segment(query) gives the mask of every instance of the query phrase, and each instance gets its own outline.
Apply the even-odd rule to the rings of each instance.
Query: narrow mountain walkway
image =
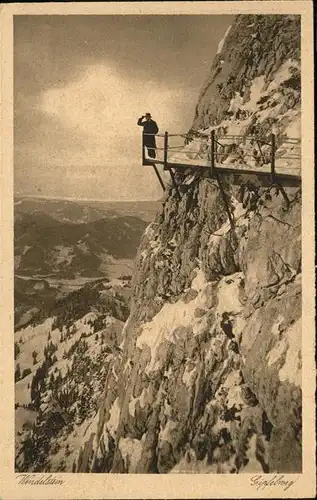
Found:
[[[216,135],[216,131],[212,130],[210,134],[198,134],[194,136],[189,134],[150,134],[143,134],[143,140],[145,135],[155,135],[159,144],[155,149],[155,158],[149,156],[146,146],[142,145],[143,157],[143,165],[164,165],[164,170],[188,168],[194,169],[209,168],[212,176],[215,170],[230,171],[241,173],[269,174],[273,177],[287,177],[301,179],[301,146],[300,139],[287,137],[281,138],[272,133],[268,138],[261,139],[257,136],[229,135]],[[181,138],[184,144],[179,144]],[[153,155],[153,150],[149,153]]]

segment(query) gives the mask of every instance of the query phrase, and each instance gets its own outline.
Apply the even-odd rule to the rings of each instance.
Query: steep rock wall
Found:
[[[228,183],[226,193],[234,207],[235,227],[231,228],[219,197],[219,188],[215,181],[203,177],[179,202],[172,196],[167,199],[156,219],[148,228],[140,247],[136,264],[134,300],[131,315],[125,327],[122,358],[115,361],[106,387],[105,398],[97,417],[98,427],[91,450],[91,463],[82,464],[81,470],[124,472],[161,472],[198,470],[214,472],[259,471],[299,471],[301,466],[300,434],[301,422],[300,338],[301,294],[300,275],[300,190],[296,187],[285,187],[291,205],[286,206],[284,197],[273,187],[254,186],[257,200],[252,208],[246,205],[247,194],[241,194],[247,180],[240,176],[236,184]]]
[[[221,49],[214,59],[210,75],[202,89],[196,109],[193,130],[204,129],[212,125],[219,125],[228,118],[228,113],[234,112],[235,105],[244,105],[249,117],[240,124],[244,134],[259,133],[265,133],[271,130],[273,122],[279,124],[276,131],[280,134],[284,133],[292,123],[291,132],[293,136],[300,133],[299,127],[300,119],[300,90],[301,86],[300,63],[300,16],[282,15],[239,15],[236,19],[224,40]],[[236,120],[231,125],[237,128]],[[236,95],[241,92],[241,99]],[[228,123],[224,123],[230,126],[230,118]]]
[[[203,171],[178,200],[174,189],[170,189],[155,219],[148,227],[141,242],[135,266],[132,309],[123,333],[122,351],[113,362],[92,433],[88,435],[79,452],[77,471],[146,473],[201,472],[292,472],[301,470],[301,195],[299,183],[290,181],[283,186],[270,183],[266,177],[231,174],[212,179]],[[220,47],[197,107],[193,128],[196,133],[220,124],[246,135],[259,129],[262,135],[270,132],[273,122],[278,136],[299,134],[300,114],[299,45],[299,19],[293,16],[238,16]],[[233,91],[244,90],[243,107],[249,111],[239,120],[235,114]],[[263,102],[259,104],[254,91],[258,89]]]

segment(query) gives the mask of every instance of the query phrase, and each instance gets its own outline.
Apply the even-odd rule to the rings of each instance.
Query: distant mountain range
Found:
[[[81,276],[102,276],[107,274],[107,267],[114,266],[121,259],[132,261],[135,257],[139,242],[147,223],[153,219],[160,202],[143,201],[127,202],[75,201],[16,196],[14,202],[15,273],[30,276],[41,276],[54,275],[71,278]]]
[[[82,276],[93,276],[106,274],[107,263],[108,259],[134,259],[142,235],[147,224],[142,218],[130,216],[106,218],[84,223],[77,223],[61,222],[43,212],[35,211],[31,214],[16,211],[14,229],[15,269],[16,274],[40,275],[55,274],[69,277]]]
[[[143,201],[121,202],[85,201],[75,201],[30,197],[16,196],[14,202],[15,214],[35,214],[38,212],[44,213],[54,219],[64,223],[74,223],[78,224],[92,222],[105,218],[125,216],[132,216],[140,218],[148,223],[152,220],[160,204],[158,201]]]

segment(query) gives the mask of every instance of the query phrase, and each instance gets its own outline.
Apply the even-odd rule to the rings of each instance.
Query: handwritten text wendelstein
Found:
[[[19,483],[19,484],[28,485],[50,485],[48,486],[57,485],[62,485],[66,482],[64,480],[57,476],[53,476],[52,474],[47,475],[41,474],[43,475],[38,476],[38,474],[30,474],[24,473],[26,474],[18,474],[16,477]]]

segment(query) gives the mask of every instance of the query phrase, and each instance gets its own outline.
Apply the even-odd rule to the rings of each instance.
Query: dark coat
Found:
[[[152,147],[156,147],[156,145],[155,136],[151,136],[151,135],[147,136],[146,134],[157,134],[159,130],[157,124],[154,120],[150,119],[151,120],[145,120],[144,121],[142,117],[138,119],[137,125],[142,126],[143,128],[143,144],[146,146]]]

